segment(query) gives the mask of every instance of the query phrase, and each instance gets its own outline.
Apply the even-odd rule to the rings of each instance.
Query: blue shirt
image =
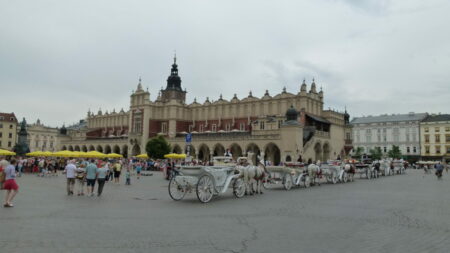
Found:
[[[98,175],[98,179],[105,179],[106,177],[106,176],[108,169],[104,167],[97,169]]]
[[[92,163],[90,163],[86,168],[86,178],[89,179],[94,179],[96,178],[96,174],[98,169],[96,165]]]
[[[5,180],[14,179],[16,177],[15,170],[15,166],[10,164],[10,165],[7,166],[5,170]]]

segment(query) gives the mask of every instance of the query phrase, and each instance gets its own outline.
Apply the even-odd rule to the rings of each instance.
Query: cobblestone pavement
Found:
[[[158,172],[153,177],[144,177],[139,181],[133,179],[131,186],[106,184],[103,197],[65,196],[65,182],[63,176],[52,178],[40,178],[28,175],[18,179],[21,189],[15,201],[16,208],[0,208],[0,252],[200,252],[390,252],[450,252],[450,174],[444,174],[444,179],[439,182],[433,174],[424,176],[422,172],[409,170],[406,175],[369,180],[361,179],[352,183],[332,185],[327,184],[309,189],[294,189],[287,191],[277,188],[266,190],[264,194],[235,199],[231,192],[216,198],[208,204],[200,204],[194,194],[179,203],[171,200],[167,192],[167,183]]]

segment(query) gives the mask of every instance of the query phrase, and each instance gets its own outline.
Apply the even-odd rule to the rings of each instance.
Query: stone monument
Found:
[[[26,121],[24,117],[23,120],[21,123],[21,127],[19,132],[18,143],[15,145],[14,150],[17,154],[18,155],[22,156],[30,152],[30,151],[27,139],[28,134],[26,128]]]

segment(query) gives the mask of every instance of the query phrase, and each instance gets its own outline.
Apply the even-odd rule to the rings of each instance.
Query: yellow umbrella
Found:
[[[53,153],[48,151],[44,151],[43,153],[42,151],[42,156],[48,157],[53,156]]]
[[[123,156],[119,154],[113,153],[109,153],[111,154],[107,154],[106,157],[109,158],[122,158]]]
[[[43,153],[44,152],[39,151],[35,151],[33,152],[25,154],[28,156],[33,156],[37,157],[40,156],[44,156]]]
[[[86,157],[84,156],[88,153],[85,152],[79,151],[73,151],[72,153],[77,157]]]
[[[77,157],[77,154],[73,153],[75,152],[65,150],[64,151],[60,151],[53,153],[53,156],[58,157]]]
[[[165,158],[178,159],[182,159],[186,158],[186,155],[185,154],[181,154],[172,153],[164,155]]]
[[[87,152],[85,155],[85,157],[90,158],[104,158],[106,155],[97,151],[89,151],[91,152]]]
[[[143,158],[148,159],[148,155],[146,154],[142,154],[135,156],[138,158]]]
[[[6,150],[0,149],[0,155],[4,156],[8,156],[17,155],[15,154],[17,153]]]
[[[186,158],[186,154],[178,154],[177,157],[179,159],[185,159]]]

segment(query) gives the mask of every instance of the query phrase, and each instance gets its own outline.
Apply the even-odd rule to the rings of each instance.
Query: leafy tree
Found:
[[[150,158],[157,159],[163,159],[166,154],[170,153],[171,149],[170,145],[163,136],[160,135],[149,140],[146,145],[146,150],[147,154]]]
[[[360,158],[364,152],[364,151],[363,147],[357,147],[355,151],[355,157],[356,157]]]
[[[393,145],[392,149],[388,151],[388,156],[392,158],[395,158],[400,159],[402,155],[401,150],[400,152],[399,146]]]
[[[374,147],[376,148],[372,149],[369,151],[372,159],[375,160],[380,160],[382,157],[382,151],[380,147]]]

